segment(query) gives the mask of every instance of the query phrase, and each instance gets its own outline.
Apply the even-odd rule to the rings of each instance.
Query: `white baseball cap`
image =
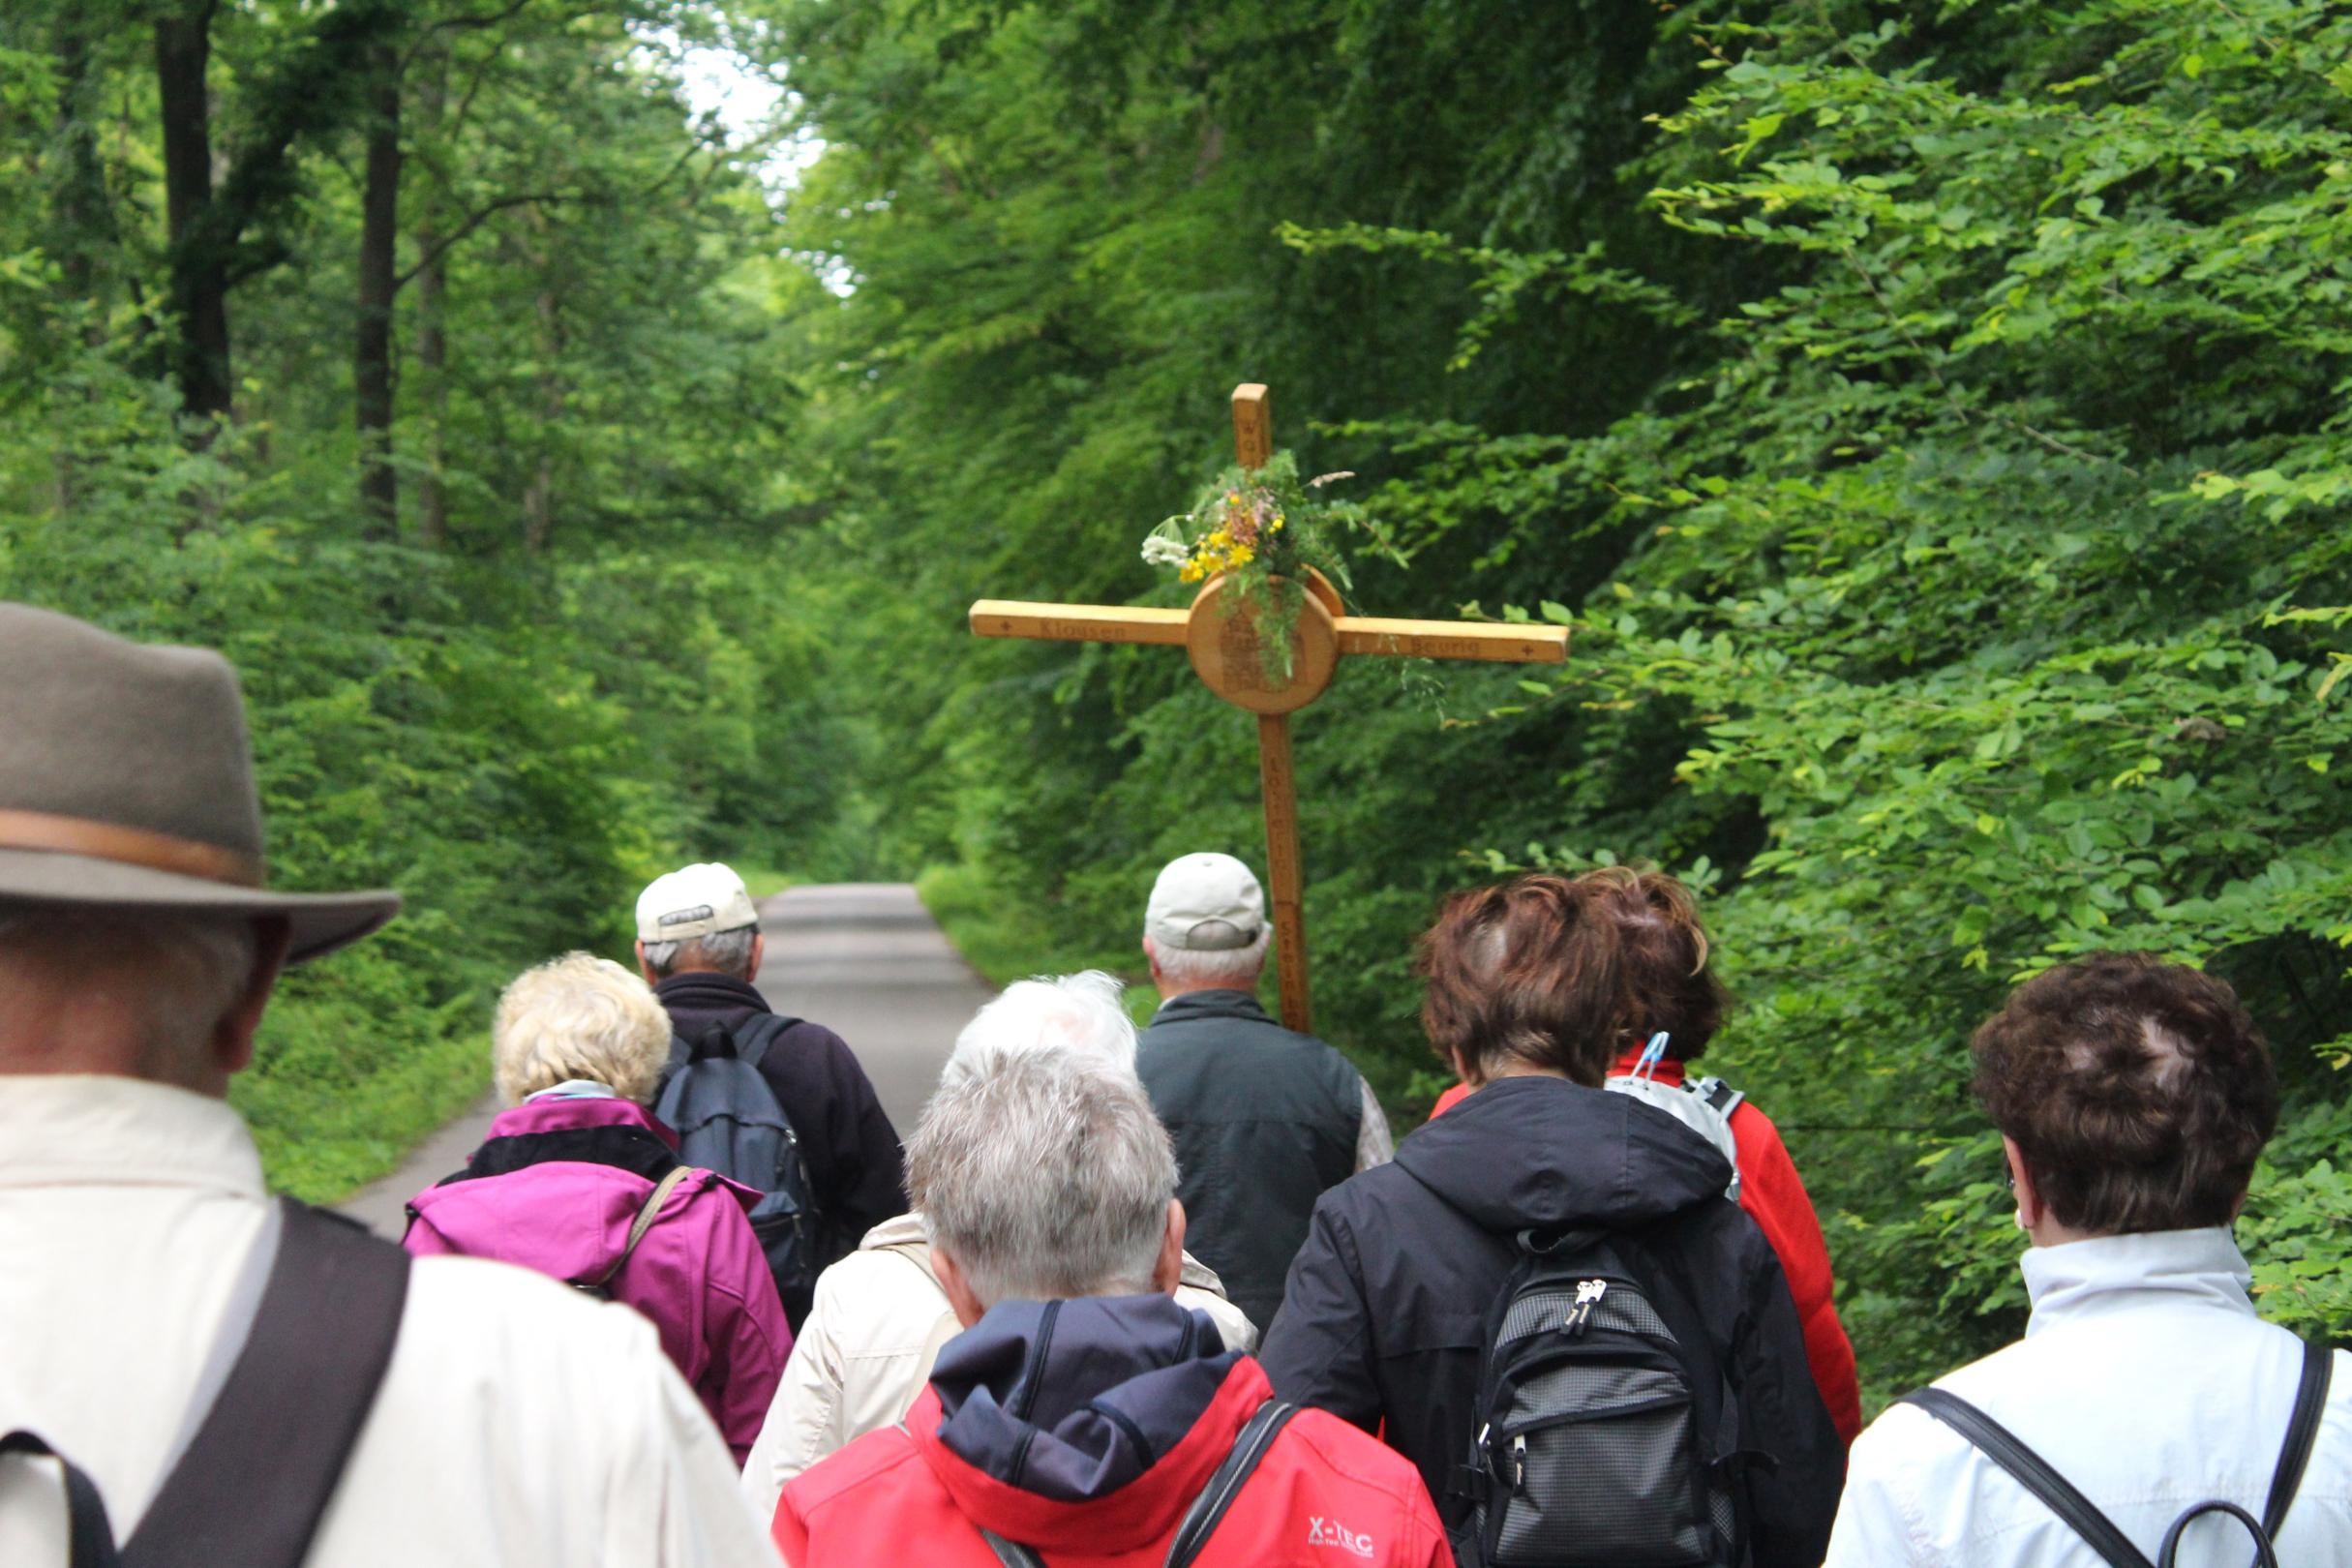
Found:
[[[1145,932],[1159,949],[1200,951],[1227,950],[1248,947],[1264,927],[1264,896],[1259,883],[1246,863],[1222,853],[1206,852],[1185,855],[1165,866],[1155,883],[1146,910]]]
[[[723,862],[695,863],[656,878],[642,893],[635,908],[638,939],[647,943],[683,941],[758,924],[759,916],[740,878]]]

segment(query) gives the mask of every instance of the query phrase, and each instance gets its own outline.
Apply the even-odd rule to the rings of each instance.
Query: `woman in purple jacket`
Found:
[[[518,1263],[635,1308],[654,1324],[665,1351],[697,1392],[740,1464],[758,1433],[793,1342],[771,1274],[745,1214],[759,1194],[709,1171],[682,1166],[673,1133],[647,1111],[672,1042],[668,1015],[642,980],[617,964],[578,951],[524,973],[502,994],[493,1030],[496,1087],[508,1103],[465,1169],[413,1198],[404,1246],[413,1254],[459,1253]]]

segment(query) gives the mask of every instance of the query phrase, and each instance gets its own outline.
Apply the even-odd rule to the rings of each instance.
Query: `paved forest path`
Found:
[[[958,1031],[993,991],[954,950],[908,884],[851,884],[799,887],[761,903],[767,955],[756,981],[776,1010],[825,1023],[845,1038],[874,1083],[881,1101],[902,1138],[908,1135]],[[424,1143],[394,1175],[364,1189],[340,1207],[388,1237],[401,1234],[407,1198],[460,1167],[484,1135],[497,1105],[488,1098]]]

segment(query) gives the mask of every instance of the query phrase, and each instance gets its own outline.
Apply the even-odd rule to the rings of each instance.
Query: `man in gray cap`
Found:
[[[522,1270],[467,1259],[417,1259],[338,1218],[268,1196],[252,1136],[223,1097],[247,1063],[279,970],[366,935],[398,909],[392,892],[295,895],[267,886],[258,802],[234,672],[207,650],[137,646],[58,614],[0,603],[0,1235],[8,1239],[0,1286],[0,1561],[16,1568],[112,1563],[118,1536],[129,1559],[280,1568],[317,1565],[761,1564],[773,1556],[737,1495],[729,1455],[645,1320]]]
[[[1137,1067],[1155,1108],[1175,1142],[1192,1248],[1264,1334],[1272,1325],[1291,1260],[1306,1238],[1314,1202],[1324,1191],[1392,1157],[1393,1140],[1382,1110],[1362,1075],[1328,1043],[1276,1024],[1254,997],[1272,941],[1259,882],[1242,861],[1221,853],[1180,856],[1161,872],[1147,905],[1142,946],[1162,1002],[1139,1041]]]

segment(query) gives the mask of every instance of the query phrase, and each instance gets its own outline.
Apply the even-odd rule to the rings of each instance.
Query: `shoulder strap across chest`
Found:
[[[216,1397],[131,1538],[117,1553],[103,1501],[86,1475],[64,1460],[75,1568],[184,1568],[194,1564],[238,1564],[240,1568],[299,1568],[368,1416],[392,1354],[406,1300],[410,1260],[403,1251],[339,1216],[283,1199],[283,1232],[251,1329]],[[0,1439],[0,1453],[50,1454],[48,1445],[27,1432]]]
[[[1919,1407],[1955,1431],[2043,1503],[2113,1568],[2153,1568],[2148,1559],[2112,1521],[2029,1446],[1977,1406],[1945,1390],[1931,1387],[1913,1391],[1899,1402]],[[2207,1513],[2223,1512],[2241,1521],[2254,1537],[2258,1562],[2276,1568],[2273,1541],[2283,1524],[2301,1482],[2324,1409],[2332,1375],[2333,1352],[2324,1344],[2305,1341],[2295,1402],[2259,1522],[2236,1504],[2217,1499],[2197,1505],[2177,1519],[2162,1541],[2158,1562],[2168,1568],[2186,1523]]]
[[[1164,1568],[1190,1568],[1284,1426],[1298,1413],[1299,1406],[1271,1399],[1263,1402],[1237,1433],[1232,1449],[1189,1507],[1171,1542]],[[1005,1539],[983,1528],[980,1532],[1003,1568],[1044,1568],[1042,1559],[1033,1548]]]

